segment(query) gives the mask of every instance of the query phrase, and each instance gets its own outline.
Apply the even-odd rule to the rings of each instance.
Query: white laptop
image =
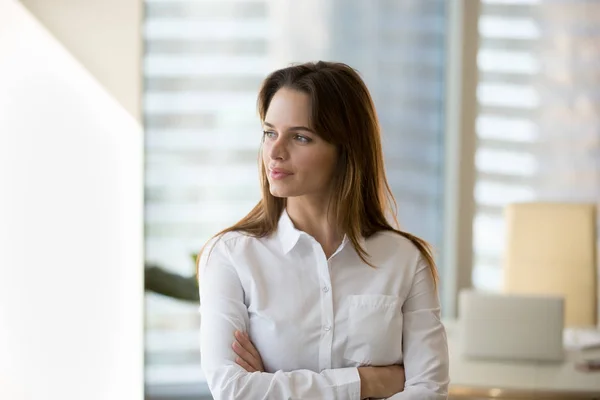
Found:
[[[473,290],[465,290],[460,293],[459,302],[459,343],[462,354],[468,358],[543,361],[560,361],[564,358],[563,338],[564,316],[564,301],[562,297],[555,296],[498,294],[478,292]]]

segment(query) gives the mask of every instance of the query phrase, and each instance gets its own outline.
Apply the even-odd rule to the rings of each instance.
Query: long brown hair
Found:
[[[303,92],[309,96],[312,110],[310,117],[311,128],[326,141],[336,146],[338,150],[338,164],[332,180],[334,193],[339,194],[330,199],[331,215],[335,217],[334,223],[345,233],[364,262],[374,267],[368,260],[368,254],[358,241],[362,237],[367,238],[380,231],[394,232],[410,240],[417,248],[428,265],[436,283],[438,277],[431,248],[425,240],[395,228],[388,222],[387,213],[397,227],[397,205],[387,181],[385,173],[379,123],[370,93],[358,73],[346,64],[320,61],[291,66],[274,71],[265,79],[259,92],[257,105],[260,118],[263,122],[270,103],[275,93],[283,87]],[[286,199],[273,196],[270,192],[266,173],[261,156],[259,162],[262,197],[256,206],[240,221],[218,233],[217,237],[227,232],[238,231],[254,237],[265,237],[275,233],[281,215],[286,205]]]

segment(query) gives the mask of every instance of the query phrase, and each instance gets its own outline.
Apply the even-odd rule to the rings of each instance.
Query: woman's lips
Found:
[[[269,172],[270,177],[275,180],[279,180],[284,179],[292,175],[293,174],[285,170],[277,169],[270,169]]]

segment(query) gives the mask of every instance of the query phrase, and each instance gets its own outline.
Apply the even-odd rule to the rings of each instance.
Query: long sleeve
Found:
[[[406,382],[404,391],[389,398],[389,400],[436,400],[447,399],[449,379],[449,365],[447,339],[445,329],[440,319],[440,307],[439,300],[430,269],[424,262],[419,262],[414,281],[406,301],[403,306],[404,321],[403,330],[403,348]]]
[[[346,368],[325,370],[320,373],[308,370],[300,370],[289,372],[278,371],[274,373],[249,373],[235,363],[235,354],[231,346],[233,342],[235,330],[247,331],[249,320],[248,310],[244,302],[244,290],[238,274],[232,263],[225,237],[206,247],[200,260],[199,269],[201,312],[200,346],[202,368],[213,396],[215,400],[248,399],[280,400],[285,399],[323,399],[358,400],[360,396],[360,380],[357,368]]]

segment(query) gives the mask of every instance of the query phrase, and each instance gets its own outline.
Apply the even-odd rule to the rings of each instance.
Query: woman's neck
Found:
[[[300,230],[305,232],[310,235],[321,244],[327,258],[329,258],[337,249],[343,240],[344,234],[337,226],[335,218],[328,209],[328,199],[316,199],[303,196],[299,197],[288,198],[286,208],[287,212],[295,227]]]

